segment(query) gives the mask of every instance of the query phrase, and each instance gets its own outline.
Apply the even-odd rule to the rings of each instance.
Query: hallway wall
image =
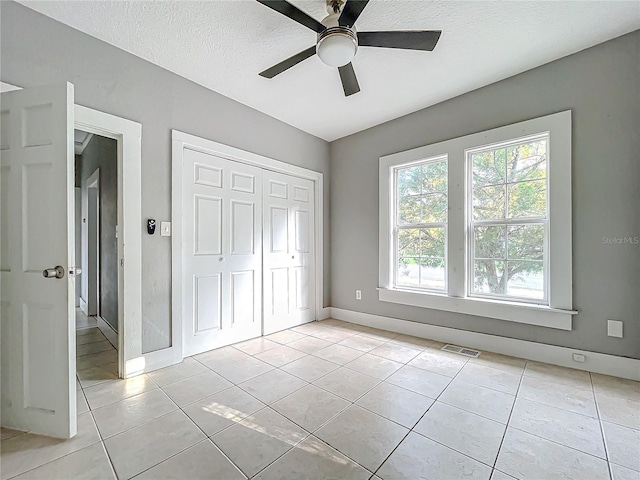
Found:
[[[100,172],[100,189],[99,206],[100,215],[99,224],[100,236],[99,243],[100,247],[99,254],[100,273],[99,290],[99,314],[114,330],[118,331],[118,276],[117,239],[115,235],[117,220],[117,141],[97,135],[94,135],[80,157],[80,162],[75,162],[80,164],[80,180],[83,187],[90,176],[99,168]],[[83,189],[82,195],[86,196],[86,189]],[[82,255],[87,255],[83,250]]]

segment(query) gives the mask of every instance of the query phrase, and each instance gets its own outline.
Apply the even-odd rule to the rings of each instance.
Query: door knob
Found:
[[[56,266],[55,268],[51,268],[43,270],[43,276],[46,278],[51,278],[62,279],[64,276],[64,268],[61,266]]]

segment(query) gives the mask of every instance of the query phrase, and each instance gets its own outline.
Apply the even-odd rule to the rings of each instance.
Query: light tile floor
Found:
[[[76,312],[76,330],[80,330],[83,329],[97,326],[97,320],[95,316],[88,316],[84,314],[80,308],[76,307],[75,314]]]
[[[2,430],[1,478],[38,479],[112,478],[179,479],[385,479],[513,479],[640,480],[640,383],[486,352],[475,360],[441,351],[440,343],[328,319],[188,358],[181,364],[127,380],[115,380],[115,351],[101,351],[102,335],[93,328],[78,332],[78,348],[86,344],[83,369],[78,371],[78,436],[65,442],[26,433]]]

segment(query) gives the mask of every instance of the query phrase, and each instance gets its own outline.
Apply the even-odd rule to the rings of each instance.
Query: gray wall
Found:
[[[25,87],[69,81],[74,84],[76,103],[142,123],[142,216],[139,228],[144,229],[144,219],[151,217],[159,221],[171,219],[171,128],[321,172],[325,175],[325,245],[329,246],[329,147],[326,142],[185,79],[13,2],[1,1],[0,5],[1,27],[1,50],[0,77],[2,81]],[[171,337],[170,290],[170,238],[142,234],[143,351],[147,352],[169,346]],[[325,253],[325,305],[330,305],[330,256]]]
[[[80,156],[80,171],[81,185],[99,168],[100,170],[99,193],[99,229],[100,233],[99,246],[100,277],[99,290],[99,315],[118,332],[118,275],[117,240],[115,236],[115,232],[117,221],[117,141],[97,135],[93,135],[90,141]],[[77,251],[76,258],[80,258]]]
[[[640,237],[640,30],[627,35],[431,107],[331,143],[332,306],[340,308],[467,330],[636,358],[640,358],[640,245],[612,245],[603,243],[603,237]],[[377,300],[378,270],[378,165],[381,156],[569,109],[573,112],[573,278],[574,308],[579,310],[572,332],[381,302]],[[607,319],[624,320],[624,339],[618,339],[606,336]],[[355,289],[362,289],[362,301],[355,300]]]

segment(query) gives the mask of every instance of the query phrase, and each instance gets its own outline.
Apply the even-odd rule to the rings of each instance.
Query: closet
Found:
[[[182,319],[183,355],[188,356],[315,320],[314,181],[272,171],[206,152],[184,148],[182,155],[182,195],[181,236],[182,268]]]

